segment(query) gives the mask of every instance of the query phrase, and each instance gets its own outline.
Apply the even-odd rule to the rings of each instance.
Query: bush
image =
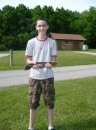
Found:
[[[0,51],[6,51],[7,49],[5,45],[1,44],[0,47]]]

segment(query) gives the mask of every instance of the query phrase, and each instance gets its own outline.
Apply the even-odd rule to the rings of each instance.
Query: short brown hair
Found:
[[[36,21],[35,25],[37,25],[37,22],[41,20],[45,21],[48,26],[48,21],[44,18],[43,17],[39,17]]]

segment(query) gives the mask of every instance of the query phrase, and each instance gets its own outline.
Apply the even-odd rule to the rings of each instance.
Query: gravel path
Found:
[[[10,55],[9,53],[0,53],[0,58]]]
[[[90,77],[96,76],[96,64],[92,65],[84,65],[76,66],[60,67],[56,67],[52,70],[54,70],[55,80],[55,81],[62,80],[75,79],[77,78]],[[0,87],[6,87],[15,85],[28,84],[28,81],[29,71],[21,70],[12,70],[10,71],[0,71]]]

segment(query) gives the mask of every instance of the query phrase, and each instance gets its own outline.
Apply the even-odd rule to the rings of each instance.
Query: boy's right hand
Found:
[[[33,69],[39,69],[39,65],[38,64],[34,64],[33,67]]]

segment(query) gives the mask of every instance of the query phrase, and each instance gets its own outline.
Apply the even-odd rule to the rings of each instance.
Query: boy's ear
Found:
[[[47,30],[49,27],[49,25],[47,25]]]
[[[35,26],[36,31],[37,30],[37,26]]]

